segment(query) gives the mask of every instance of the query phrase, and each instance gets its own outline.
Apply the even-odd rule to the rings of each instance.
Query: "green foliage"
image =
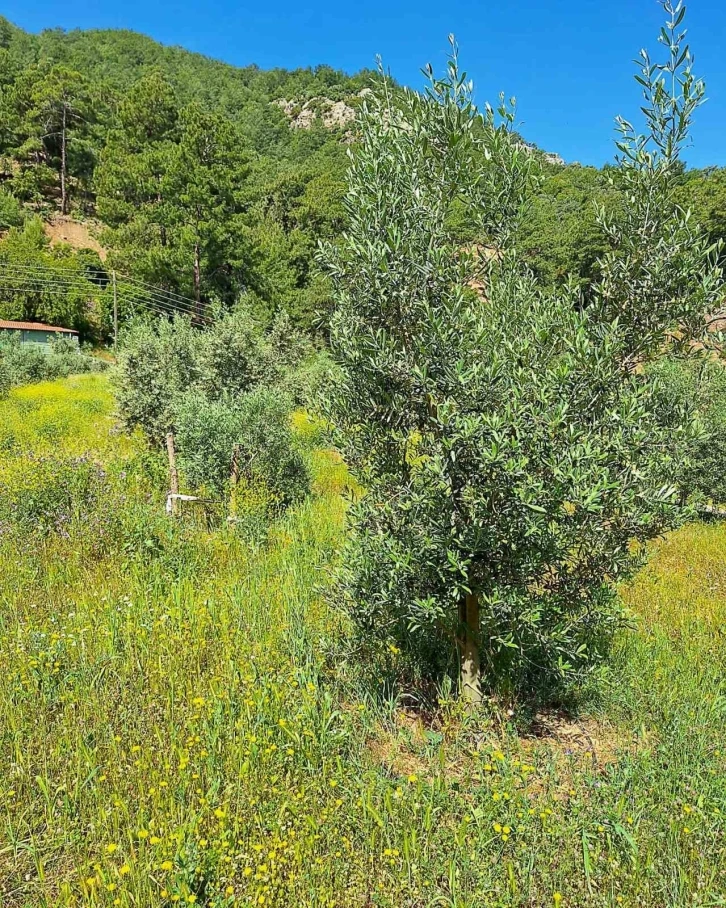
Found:
[[[26,459],[26,470],[24,474],[16,474],[16,482],[6,485],[0,504],[0,527],[11,525],[22,533],[45,535],[52,532],[62,532],[71,521],[98,507],[105,491],[105,474],[102,467],[91,459],[84,457],[68,458],[51,455],[31,456],[32,468]]]
[[[533,198],[526,214],[519,226],[517,244],[523,257],[541,283],[547,286],[559,286],[572,275],[585,290],[598,276],[598,260],[607,250],[607,242],[598,223],[597,204],[612,204],[614,193],[608,191],[607,174],[590,167],[570,166],[566,167],[549,167],[539,191]]]
[[[0,188],[0,230],[4,230],[13,227],[18,227],[23,223],[24,217],[22,209],[16,198],[4,188]]]
[[[341,227],[346,148],[341,129],[315,124],[309,129],[292,129],[279,100],[353,101],[370,79],[370,72],[350,77],[329,69],[263,72],[256,67],[239,69],[175,48],[164,48],[145,37],[128,32],[46,32],[34,37],[8,25],[6,46],[0,50],[0,159],[7,159],[6,175],[17,198],[37,206],[97,215],[105,223],[110,266],[163,289],[197,299],[202,307],[221,302],[232,307],[242,294],[254,294],[261,314],[267,319],[283,308],[299,326],[317,331],[319,316],[329,311],[329,285],[314,269],[317,240],[337,235]]]
[[[642,67],[636,78],[642,89],[647,135],[638,135],[632,124],[619,117],[618,166],[609,171],[611,187],[619,193],[624,203],[599,211],[599,221],[611,247],[600,262],[600,278],[594,292],[594,315],[611,325],[623,348],[622,354],[629,367],[658,354],[666,340],[680,334],[682,345],[704,333],[704,319],[719,305],[723,292],[722,275],[715,262],[720,250],[709,242],[708,236],[678,204],[678,187],[683,167],[679,155],[687,143],[693,114],[705,97],[705,84],[693,76],[688,46],[683,46],[684,33],[678,31],[684,8],[680,2],[675,10],[670,0],[662,0],[670,19],[662,34],[669,55],[664,63],[652,62],[646,50],[640,52]]]
[[[683,420],[683,415],[696,413],[699,423],[699,431],[689,438],[678,467],[679,483],[685,495],[695,496],[699,500],[709,500],[721,505],[726,502],[726,369],[721,361],[707,358],[684,358],[668,357],[651,367],[651,374],[656,382],[658,419],[674,431]]]
[[[687,173],[677,191],[676,197],[680,205],[685,209],[690,209],[694,219],[706,233],[711,243],[726,243],[726,168],[710,168],[702,171],[692,171]]]
[[[23,385],[67,377],[71,375],[102,371],[107,367],[104,362],[92,356],[81,353],[75,343],[62,341],[54,343],[50,353],[46,353],[31,344],[22,344],[17,334],[4,332],[0,342],[0,395],[12,386]]]
[[[241,287],[251,282],[240,242],[244,235],[239,217],[243,208],[242,189],[249,169],[240,134],[224,117],[204,112],[197,103],[179,108],[170,85],[154,73],[133,87],[120,109],[120,126],[111,134],[96,175],[99,214],[114,228],[106,236],[113,250],[112,262],[122,270],[134,272],[146,280],[160,282],[168,289],[200,300],[213,295],[233,303]]]
[[[185,477],[191,488],[205,487],[220,497],[229,489],[234,448],[238,449],[238,478],[263,494],[265,512],[281,511],[307,491],[307,467],[293,445],[289,420],[292,401],[283,390],[283,379],[297,368],[309,352],[307,343],[298,336],[286,315],[281,315],[265,335],[244,306],[221,318],[205,332],[194,329],[188,321],[180,318],[154,326],[138,323],[122,339],[116,372],[119,407],[127,427],[140,427],[151,442],[160,448],[168,432],[174,432]]]
[[[515,247],[518,215],[536,187],[534,158],[511,134],[514,112],[504,105],[478,113],[454,56],[444,80],[432,76],[425,96],[388,86],[364,107],[361,142],[350,168],[346,204],[350,227],[328,256],[337,305],[331,325],[332,352],[341,370],[327,410],[343,454],[366,492],[352,512],[353,540],[340,580],[353,616],[365,632],[393,642],[429,673],[446,667],[458,640],[465,696],[477,701],[480,667],[488,684],[534,696],[577,682],[600,664],[620,616],[613,583],[631,575],[642,559],[642,544],[679,520],[679,499],[670,477],[677,439],[689,436],[687,423],[676,433],[657,423],[653,383],[634,366],[658,355],[675,329],[702,329],[704,314],[714,307],[722,286],[707,243],[673,200],[679,174],[678,153],[703,93],[672,25],[670,58],[661,71],[645,56],[642,76],[648,137],[640,138],[622,121],[619,166],[612,173],[612,189],[628,201],[599,214],[607,249],[585,309],[574,284],[553,293],[525,269]],[[496,255],[463,250],[451,239],[450,221],[454,199]],[[673,77],[673,96],[666,90],[663,72]]]
[[[295,449],[289,418],[291,402],[278,392],[260,388],[243,395],[210,400],[198,390],[190,391],[180,397],[175,405],[176,438],[181,452],[181,463],[186,478],[192,488],[207,487],[218,494],[229,493],[233,453],[236,448],[238,478],[246,487],[264,490],[266,510],[273,512],[281,510],[306,495],[309,485],[308,470],[300,453]]]
[[[344,543],[346,467],[327,450],[313,451],[316,496],[283,517],[260,548],[224,524],[202,531],[192,519],[169,521],[158,508],[164,482],[156,458],[114,427],[114,403],[103,375],[17,389],[0,407],[0,510],[25,487],[37,501],[42,483],[68,479],[74,458],[101,465],[106,477],[83,485],[72,520],[0,528],[0,757],[8,768],[1,777],[4,819],[26,848],[0,848],[0,879],[24,908],[69,908],[103,899],[121,908],[200,903],[241,905],[307,906],[337,905],[406,908],[437,905],[582,908],[714,906],[723,900],[723,870],[726,865],[724,677],[726,662],[726,526],[694,522],[656,543],[650,565],[621,591],[635,620],[618,638],[611,675],[593,710],[572,720],[547,712],[532,725],[525,710],[494,702],[472,722],[448,696],[424,726],[410,701],[398,706],[361,678],[362,660],[334,658],[348,642],[346,622],[323,598]],[[66,462],[57,475],[45,468],[50,460]]]
[[[249,390],[260,383],[274,378],[274,373],[270,374],[270,370],[275,368],[275,364],[270,362],[271,358],[269,349],[259,325],[245,306],[241,306],[218,321],[198,338],[198,360],[200,389],[211,399],[216,399],[226,394],[236,396]]]
[[[0,399],[3,399],[7,394],[13,384],[12,375],[11,371],[6,361],[4,356],[0,356]]]
[[[63,246],[50,247],[40,219],[36,217],[27,220],[22,227],[12,228],[0,241],[0,267],[3,272],[3,280],[0,286],[0,319],[38,321],[56,326],[72,328],[80,332],[82,337],[93,337],[97,334],[96,307],[101,288],[93,281],[84,257]]]
[[[273,510],[279,511],[300,500],[309,491],[310,479],[307,466],[300,453],[295,447],[290,420],[291,401],[277,390],[260,387],[239,399],[240,424],[239,444],[239,462],[241,478],[250,486],[261,485],[271,497],[270,506]]]
[[[258,386],[277,384],[299,366],[310,353],[309,344],[293,327],[283,312],[265,334],[246,306],[240,306],[214,322],[211,327],[203,331],[194,328],[188,319],[179,317],[154,324],[140,320],[125,333],[119,350],[116,373],[119,405],[127,427],[140,427],[153,443],[162,445],[167,432],[175,429],[174,401],[186,391],[196,389],[210,401],[238,396]]]
[[[65,214],[70,209],[71,184],[88,190],[94,162],[93,122],[96,116],[101,114],[103,105],[100,96],[95,95],[89,82],[81,73],[65,66],[43,61],[31,65],[21,71],[3,98],[3,113],[7,117],[8,127],[5,141],[18,162],[19,168],[13,176],[12,186],[18,196],[29,201],[39,201],[52,188],[59,195],[61,212]]]
[[[237,401],[233,398],[210,399],[197,388],[181,394],[174,402],[174,422],[176,430],[176,440],[181,453],[180,460],[185,477],[190,487],[195,489],[206,488],[219,495],[228,494],[234,444],[238,441],[241,429],[241,417]]]
[[[311,70],[265,71],[253,66],[240,69],[176,48],[166,48],[129,31],[65,32],[55,29],[31,36],[7,23],[0,54],[0,162],[16,197],[48,211],[63,203],[61,143],[66,137],[66,206],[77,212],[99,216],[106,226],[111,265],[164,289],[200,299],[205,306],[220,301],[232,306],[243,293],[254,297],[258,314],[266,320],[283,308],[300,328],[325,332],[331,309],[330,282],[315,269],[317,242],[337,237],[343,228],[347,135],[316,120],[310,128],[292,128],[279,102],[293,102],[293,114],[306,102],[320,113],[327,101],[343,100],[356,111],[363,106],[362,89],[369,88],[374,76],[370,71],[348,76],[324,66]],[[606,243],[597,223],[597,205],[611,205],[619,196],[609,188],[607,169],[553,165],[535,148],[532,156],[545,168],[545,180],[519,227],[518,249],[545,285],[560,285],[573,275],[587,301]],[[713,242],[725,236],[722,169],[682,174],[677,198],[685,209],[690,206]],[[459,199],[453,200],[447,224],[460,245],[487,242]],[[530,149],[521,136],[513,131],[513,140]],[[210,137],[201,147],[193,135]]]
[[[117,398],[122,417],[128,428],[139,427],[154,444],[162,446],[167,432],[174,429],[173,407],[175,400],[198,381],[200,377],[197,355],[198,340],[195,330],[186,319],[179,317],[171,321],[163,320],[155,325],[143,322],[132,325],[123,338],[118,353],[115,373]]]

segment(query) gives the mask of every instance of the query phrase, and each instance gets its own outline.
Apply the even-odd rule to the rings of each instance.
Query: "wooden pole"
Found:
[[[193,271],[194,293],[196,303],[195,308],[196,319],[201,322],[202,311],[201,292],[201,274],[200,251],[200,247],[198,239],[194,246],[194,260]]]
[[[117,351],[118,335],[118,307],[117,294],[116,273],[114,269],[112,272],[113,300],[113,321],[114,343],[114,351]]]
[[[171,506],[171,516],[178,516],[179,508],[179,500],[177,496],[179,495],[179,481],[178,472],[176,464],[175,447],[174,432],[168,432],[166,436],[166,444],[169,463],[170,484]]]
[[[461,695],[466,704],[469,711],[474,711],[482,702],[482,695],[480,675],[480,650],[479,646],[480,630],[480,609],[478,595],[473,592],[468,592],[462,599],[459,606],[460,636],[459,644],[461,665],[460,669]]]
[[[236,443],[233,447],[231,464],[230,481],[230,515],[236,515],[236,503],[237,487],[239,483],[240,473],[240,445]]]

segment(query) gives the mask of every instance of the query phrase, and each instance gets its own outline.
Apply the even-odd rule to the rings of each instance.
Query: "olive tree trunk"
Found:
[[[459,639],[460,663],[460,693],[463,699],[472,710],[482,703],[482,695],[480,677],[480,610],[478,596],[472,592],[466,594],[462,599],[459,606],[459,622],[460,626]]]
[[[168,432],[166,436],[166,443],[169,466],[169,470],[170,490],[169,495],[170,509],[169,513],[175,517],[179,515],[179,476],[176,462],[175,439],[173,432]]]

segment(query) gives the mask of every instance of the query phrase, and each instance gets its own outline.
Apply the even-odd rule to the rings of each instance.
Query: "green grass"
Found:
[[[0,898],[2,906],[156,906],[169,904],[295,906],[666,906],[726,906],[726,639],[726,527],[689,525],[655,547],[653,561],[623,593],[634,614],[634,628],[619,639],[611,676],[592,714],[575,719],[541,716],[536,733],[495,705],[474,721],[445,700],[434,717],[411,714],[370,694],[353,657],[345,660],[347,627],[323,595],[344,535],[346,468],[326,451],[309,450],[315,473],[315,495],[275,525],[265,544],[253,546],[224,527],[208,530],[195,521],[165,519],[158,466],[137,440],[116,434],[106,378],[87,376],[15,390],[0,406]],[[297,430],[314,445],[315,433],[299,418]]]

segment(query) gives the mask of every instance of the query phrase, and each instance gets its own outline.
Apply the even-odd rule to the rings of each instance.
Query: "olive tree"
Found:
[[[193,489],[204,488],[218,497],[227,497],[240,482],[258,492],[257,508],[272,517],[305,496],[310,488],[307,464],[296,445],[289,416],[294,403],[282,387],[284,376],[296,368],[308,349],[285,318],[276,320],[265,334],[245,306],[220,316],[207,330],[196,329],[188,318],[135,323],[122,335],[114,374],[119,411],[127,428],[140,428],[154,447],[162,448],[171,432],[185,482]]]
[[[538,178],[534,157],[515,137],[513,103],[477,110],[469,81],[459,72],[455,45],[445,78],[437,79],[429,67],[425,93],[396,89],[386,78],[362,107],[359,144],[352,154],[346,197],[348,231],[324,255],[335,289],[330,343],[339,371],[329,395],[326,413],[344,457],[366,492],[350,509],[351,539],[341,570],[341,592],[368,640],[382,637],[430,671],[443,669],[458,650],[462,697],[474,704],[482,698],[482,682],[514,692],[535,693],[579,679],[601,663],[621,616],[615,585],[643,562],[643,543],[677,522],[680,500],[668,474],[678,444],[689,432],[689,420],[666,430],[655,417],[653,387],[641,365],[659,354],[672,335],[695,329],[718,295],[721,280],[708,245],[673,199],[680,150],[703,92],[678,31],[684,11],[666,2],[668,61],[657,66],[645,55],[638,80],[644,88],[647,135],[641,138],[622,120],[615,188],[627,195],[621,220],[599,219],[609,246],[587,306],[575,286],[549,292],[522,264],[514,244],[515,229]],[[462,249],[448,230],[453,206],[475,225],[480,242]]]

